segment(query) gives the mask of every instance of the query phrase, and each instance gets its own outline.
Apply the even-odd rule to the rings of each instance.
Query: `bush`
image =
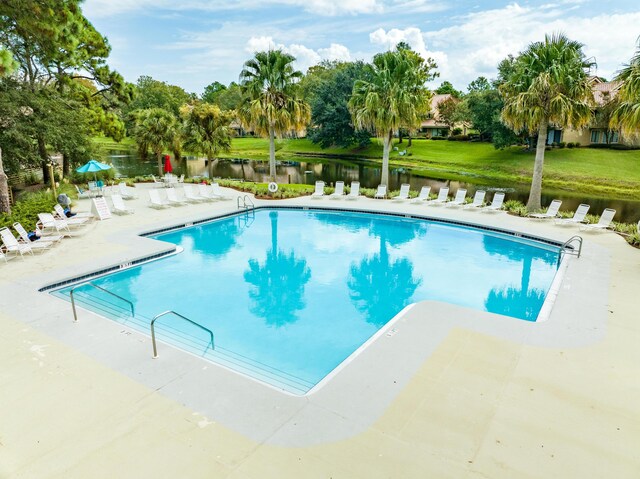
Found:
[[[435,140],[446,140],[447,138],[448,137],[440,136],[434,136],[430,139]]]
[[[458,135],[462,134],[463,130],[461,129],[463,128],[457,127],[453,129],[452,132],[453,135]]]
[[[573,146],[575,146],[573,142],[569,142],[568,144],[567,142],[567,147],[571,149],[575,147]]]
[[[468,141],[470,140],[470,136],[468,135],[453,135],[446,138],[450,141]]]
[[[559,142],[558,145],[559,148],[565,148],[566,144],[565,142]]]
[[[51,189],[47,189],[36,192],[25,192],[18,197],[15,205],[13,206],[11,215],[4,214],[0,214],[0,227],[8,227],[13,231],[12,227],[13,223],[18,222],[28,231],[34,230],[38,220],[37,213],[51,212],[57,201],[55,197],[54,199]],[[76,198],[75,189],[68,185],[62,185],[58,190],[58,194],[64,193],[72,198]]]
[[[503,205],[502,209],[506,211],[510,214],[523,217],[527,216],[528,212],[526,206],[521,202],[517,200],[507,200]]]

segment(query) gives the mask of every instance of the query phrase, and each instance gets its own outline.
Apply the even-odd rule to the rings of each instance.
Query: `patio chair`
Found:
[[[61,205],[57,204],[54,207],[54,213],[53,211],[54,218],[68,221],[70,223],[80,224],[85,223],[92,219],[93,219],[93,214],[89,212],[82,212],[78,213],[71,217],[67,217],[64,210]]]
[[[356,200],[359,198],[360,194],[359,192],[360,188],[360,183],[357,181],[353,181],[351,184],[349,193],[346,195],[346,199],[349,200]]]
[[[440,188],[437,199],[430,200],[426,203],[431,204],[443,204],[447,202],[448,200],[449,187],[444,187]]]
[[[171,206],[168,202],[161,199],[158,190],[153,190],[153,189],[148,191],[149,198],[150,202],[150,206],[157,209],[161,209],[166,208]]]
[[[224,200],[229,200],[233,199],[229,196],[224,194],[219,184],[214,182],[210,185],[210,189],[211,193],[219,199]]]
[[[193,203],[198,203],[202,202],[207,201],[207,198],[202,197],[195,188],[195,185],[189,184],[184,184],[184,197],[186,201]]]
[[[186,205],[187,203],[186,201],[178,198],[177,193],[175,188],[168,188],[164,191],[166,191],[167,202],[170,204],[178,206]]]
[[[150,175],[153,181],[153,186],[156,188],[164,188],[165,184],[164,181],[161,181],[157,179],[154,175]]]
[[[562,218],[556,219],[555,223],[559,225],[565,225],[580,224],[586,222],[586,216],[591,206],[587,204],[580,204],[574,214],[573,218]]]
[[[608,208],[603,211],[603,212],[599,219],[598,223],[592,224],[585,224],[580,227],[581,230],[592,231],[602,231],[608,229],[611,225],[613,219],[616,213],[616,210]]]
[[[134,210],[125,206],[122,196],[119,194],[111,194],[111,200],[112,204],[114,213],[119,214],[130,214],[134,213]]]
[[[387,185],[379,185],[376,192],[374,196],[375,199],[383,199],[387,197]]]
[[[334,192],[329,195],[330,200],[331,199],[339,199],[343,197],[344,195],[344,181],[337,181],[335,184],[335,188]]]
[[[393,201],[399,202],[403,202],[409,199],[410,189],[410,184],[401,184],[401,186],[400,191],[398,195],[392,198]]]
[[[480,210],[487,212],[492,212],[499,211],[502,207],[506,193],[500,192],[495,193],[491,204],[485,206]]]
[[[197,185],[197,191],[199,196],[205,199],[205,201],[216,201],[220,199],[218,196],[213,194],[213,192],[207,184],[201,184]]]
[[[547,209],[547,211],[542,213],[532,213],[528,215],[530,218],[537,219],[544,219],[553,218],[557,217],[562,201],[557,199],[553,200]]]
[[[55,242],[53,243],[60,241],[66,236],[71,236],[69,235],[62,235],[54,234],[48,231],[44,231],[39,228],[37,224],[36,224],[35,228],[35,232],[36,234],[41,240],[45,240],[51,242]]]
[[[17,255],[19,253],[24,260],[24,254],[27,253],[33,255],[33,251],[31,247],[28,243],[20,243],[11,232],[8,228],[5,227],[0,229],[0,238],[2,242],[7,253],[13,253]]]
[[[38,216],[40,225],[43,231],[47,232],[53,230],[65,236],[71,236],[79,232],[84,232],[84,231],[88,223],[69,223],[67,220],[57,219],[50,213],[39,213]]]
[[[410,203],[421,203],[427,201],[428,201],[431,188],[430,186],[423,186],[420,191],[418,196],[410,201],[412,202]]]
[[[315,189],[311,196],[314,199],[322,198],[324,195],[324,188],[325,184],[324,181],[316,181],[315,184]]]
[[[475,194],[472,203],[467,203],[469,204],[464,205],[464,208],[479,208],[483,206],[484,204],[484,199],[486,195],[486,191],[482,190],[478,190]]]
[[[125,182],[122,182],[118,184],[118,190],[120,194],[121,197],[126,200],[129,199],[134,199],[138,197],[135,193],[135,192],[134,188],[128,187]]]
[[[12,225],[18,234],[19,234],[21,242],[28,244],[35,250],[46,250],[52,247],[58,241],[50,240],[44,238],[40,238],[35,241],[33,241],[29,238],[29,234],[19,222],[17,222]]]
[[[77,192],[78,196],[79,199],[88,198],[92,198],[93,196],[91,192],[92,191],[82,189],[76,185],[74,185]]]
[[[453,200],[450,201],[445,205],[450,206],[463,206],[465,203],[467,190],[463,188],[459,188],[457,191],[455,196]]]
[[[181,184],[185,182],[184,181],[185,175],[184,174],[180,174],[182,175],[178,178],[177,183]]]

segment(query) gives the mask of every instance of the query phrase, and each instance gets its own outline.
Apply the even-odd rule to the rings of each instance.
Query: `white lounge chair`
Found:
[[[386,198],[387,196],[387,185],[379,185],[376,192],[374,196],[375,199]]]
[[[443,204],[447,202],[448,200],[449,187],[444,187],[439,189],[438,198],[429,201],[426,203],[431,204]]]
[[[197,187],[197,191],[199,196],[203,198],[207,201],[216,201],[220,199],[221,198],[214,194],[209,185],[205,184],[198,184]]]
[[[91,191],[80,188],[76,185],[74,185],[76,189],[78,196],[79,199],[88,198],[92,198],[93,196],[91,192]]]
[[[29,237],[28,233],[20,223],[16,221],[13,225],[14,228],[19,235],[22,243],[26,243],[30,245],[32,249],[44,251],[52,247],[57,241],[48,240],[45,238],[40,238],[35,241],[31,241]]]
[[[454,199],[448,202],[447,201],[447,206],[463,206],[465,202],[467,190],[463,188],[459,188],[456,193]]]
[[[184,174],[180,174],[182,175],[178,178],[177,183],[181,184],[185,182],[184,181],[185,175]]]
[[[129,199],[133,199],[137,198],[137,196],[134,191],[135,191],[134,188],[128,187],[125,182],[122,182],[118,184],[118,189],[120,194],[122,198],[126,200]]]
[[[229,196],[225,195],[220,186],[218,183],[215,182],[210,185],[210,190],[211,194],[221,200],[229,200],[233,199]]]
[[[71,217],[67,217],[61,205],[57,204],[54,207],[54,212],[52,213],[56,219],[66,220],[68,222],[74,224],[82,224],[87,222],[92,219],[93,219],[93,215],[89,212],[82,212],[78,213]]]
[[[165,185],[164,181],[160,181],[153,175],[151,175],[153,181],[154,187],[159,188],[163,188]]]
[[[184,184],[184,197],[186,201],[193,203],[198,203],[202,202],[207,201],[207,198],[202,197],[197,191],[194,184]]]
[[[30,245],[26,243],[22,243],[18,241],[8,228],[5,227],[0,229],[0,238],[4,246],[5,250],[8,253],[20,254],[24,260],[24,254],[27,253],[33,255],[33,251]]]
[[[314,199],[322,198],[324,195],[324,189],[325,183],[322,181],[316,181],[315,184],[315,189],[311,196]]]
[[[423,186],[420,191],[418,196],[410,201],[412,202],[410,203],[421,203],[425,201],[428,201],[431,188],[430,186]]]
[[[406,201],[409,197],[410,191],[410,184],[401,184],[401,186],[399,194],[392,199],[393,201],[400,202]]]
[[[574,214],[573,218],[562,218],[556,220],[556,224],[562,225],[566,225],[579,224],[584,223],[587,214],[591,206],[587,204],[580,204]]]
[[[562,201],[560,200],[553,200],[547,209],[547,211],[543,213],[532,213],[527,216],[536,219],[544,219],[553,218],[557,217]]]
[[[492,212],[501,210],[505,197],[505,193],[501,192],[495,193],[491,204],[485,206],[480,210],[488,212]]]
[[[358,199],[360,195],[359,191],[360,187],[360,183],[357,181],[353,181],[351,184],[349,193],[346,195],[346,199],[349,200],[354,200]]]
[[[150,206],[157,209],[161,209],[165,208],[170,207],[169,203],[161,198],[158,191],[153,189],[148,191],[149,198],[150,202]]]
[[[0,259],[3,259],[5,263],[8,262],[9,257],[0,249]]]
[[[64,236],[71,236],[74,234],[84,231],[88,223],[70,223],[66,220],[62,219],[57,219],[50,213],[39,213],[38,216],[41,227],[46,232],[54,230]]]
[[[36,224],[35,228],[35,232],[38,237],[42,240],[45,240],[51,242],[58,242],[62,240],[65,236],[71,236],[69,235],[62,235],[54,234],[48,231],[44,231],[39,228],[37,224]]]
[[[111,194],[111,200],[115,214],[130,214],[134,213],[134,209],[128,208],[124,203],[122,196],[119,194]]]
[[[486,195],[486,191],[482,190],[478,190],[475,194],[472,203],[469,203],[465,205],[464,204],[464,208],[478,208],[482,207],[484,203],[484,199]]]
[[[335,184],[335,188],[334,192],[329,195],[330,200],[331,199],[339,199],[343,197],[344,195],[344,182],[342,181],[337,181]]]
[[[177,193],[175,188],[168,188],[164,191],[166,191],[167,202],[173,205],[180,206],[185,205],[187,202],[184,200],[178,198]]]
[[[581,230],[600,231],[608,229],[611,225],[613,219],[616,213],[616,210],[608,208],[603,211],[603,212],[599,219],[598,223],[592,224],[585,224],[580,227]]]

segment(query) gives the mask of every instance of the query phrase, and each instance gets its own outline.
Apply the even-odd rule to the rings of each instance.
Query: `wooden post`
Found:
[[[57,194],[55,181],[53,164],[51,161],[49,164],[49,171],[50,181],[54,199],[58,198],[57,197]]]

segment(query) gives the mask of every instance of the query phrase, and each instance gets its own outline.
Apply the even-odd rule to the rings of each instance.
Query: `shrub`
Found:
[[[528,212],[525,205],[521,202],[517,200],[507,200],[503,205],[502,209],[507,211],[510,214],[518,216],[526,216]]]
[[[565,148],[566,144],[565,142],[559,142],[558,145],[559,148]]]
[[[453,129],[452,132],[453,135],[458,135],[462,134],[463,130],[461,129],[463,128],[457,127]]]
[[[470,136],[468,135],[452,135],[447,138],[447,140],[452,141],[468,141],[470,140]]]
[[[567,142],[567,147],[571,149],[575,147],[573,146],[575,146],[573,142],[569,142],[568,144]]]
[[[16,203],[12,208],[12,215],[0,214],[0,227],[8,227],[11,229],[14,222],[19,222],[29,231],[34,229],[38,219],[38,213],[48,212],[52,211],[57,201],[54,197],[50,189],[34,192],[26,192],[21,194],[17,199]],[[75,189],[68,185],[62,185],[58,190],[58,194],[64,193],[73,198],[76,197]]]
[[[446,140],[447,137],[441,136],[434,136],[430,139],[435,140]]]

